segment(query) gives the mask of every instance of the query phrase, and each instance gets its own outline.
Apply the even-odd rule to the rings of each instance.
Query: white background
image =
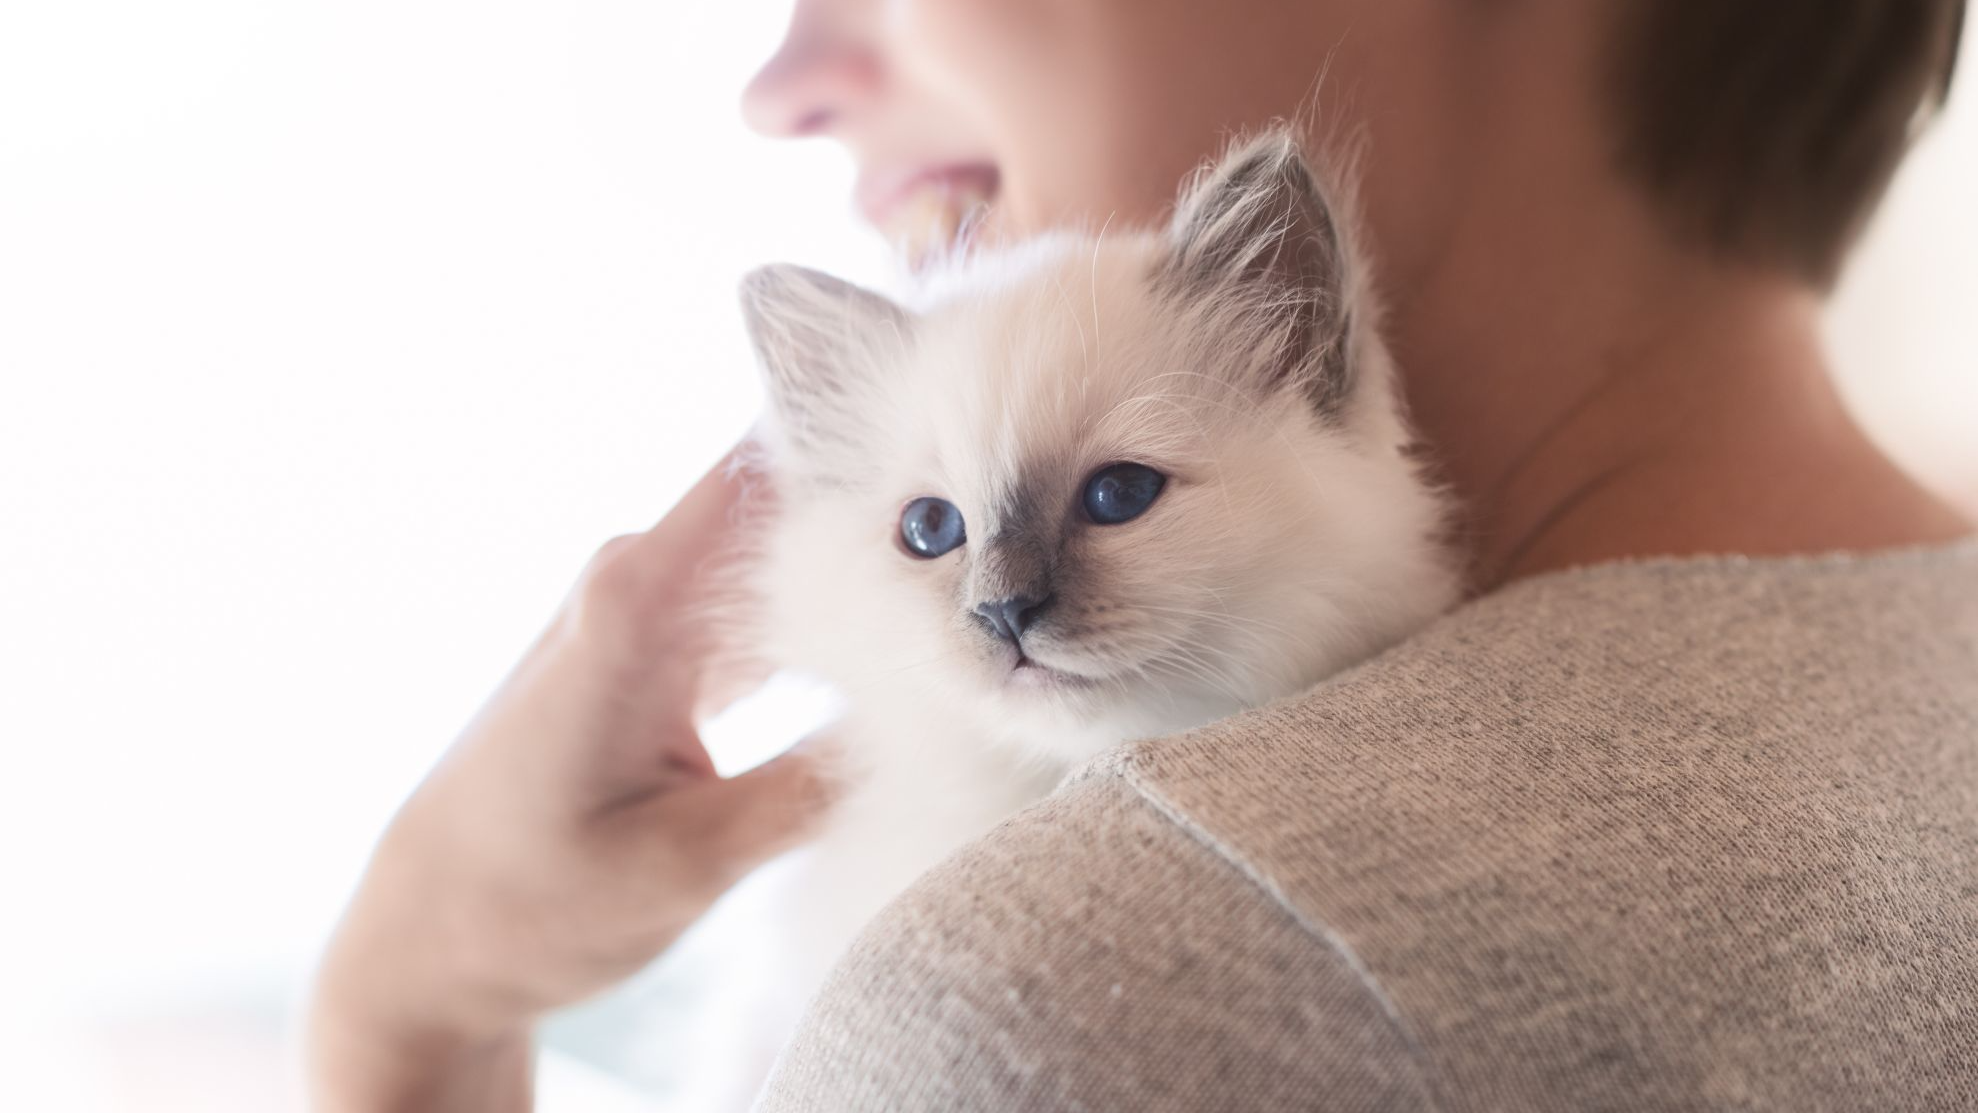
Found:
[[[786,2],[358,0],[8,0],[0,9],[0,873],[0,1105],[33,1109],[274,1110],[281,1099],[281,1037],[303,974],[383,819],[528,642],[597,543],[650,522],[749,422],[757,399],[732,290],[749,265],[791,258],[870,280],[885,274],[884,254],[848,218],[849,168],[820,145],[774,145],[745,134],[733,106],[741,83],[778,37]],[[1952,112],[1914,160],[1843,295],[1834,326],[1850,395],[1888,445],[1933,482],[1978,506],[1978,218],[1978,80],[1968,74]]]

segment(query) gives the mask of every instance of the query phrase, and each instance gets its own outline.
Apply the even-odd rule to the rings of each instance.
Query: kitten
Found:
[[[1275,131],[1240,146],[1187,187],[1167,229],[1093,238],[1065,234],[959,263],[916,310],[802,267],[770,266],[745,279],[742,301],[773,403],[767,441],[778,507],[751,573],[764,609],[755,641],[774,663],[822,676],[844,691],[850,708],[836,728],[849,792],[791,880],[771,977],[786,1003],[770,1024],[780,1036],[834,957],[882,903],[946,853],[1046,794],[1074,765],[1127,740],[1173,733],[1300,691],[1410,633],[1457,599],[1456,567],[1440,542],[1444,505],[1418,474],[1363,273],[1343,220],[1288,135]]]

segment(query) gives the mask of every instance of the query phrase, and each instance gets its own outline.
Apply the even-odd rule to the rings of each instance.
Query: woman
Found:
[[[1064,221],[1155,221],[1178,180],[1235,130],[1292,115],[1357,142],[1367,230],[1414,419],[1466,513],[1477,597],[1417,638],[1309,696],[1184,737],[1131,746],[921,880],[843,961],[767,1088],[765,1108],[1614,1108],[1941,1109],[1978,1104],[1978,553],[1969,522],[1896,469],[1849,420],[1828,381],[1816,327],[1821,300],[1911,136],[1948,82],[1961,0],[1826,0],[1781,6],[1697,0],[1240,0],[802,0],[785,43],[748,90],[746,113],[767,134],[832,136],[859,158],[863,208],[882,227],[989,199],[989,235],[1017,238]],[[801,752],[731,781],[713,776],[690,723],[710,679],[688,611],[699,557],[718,543],[733,479],[717,470],[652,531],[605,545],[554,623],[392,825],[325,961],[313,1021],[314,1082],[326,1110],[525,1108],[532,1018],[637,969],[748,868],[799,839],[823,800]]]

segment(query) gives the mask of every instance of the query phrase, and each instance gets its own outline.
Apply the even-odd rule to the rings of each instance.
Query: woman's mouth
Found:
[[[857,205],[869,223],[900,248],[910,267],[917,269],[965,244],[971,231],[997,193],[1000,178],[995,166],[985,163],[956,163],[860,177],[856,194]]]

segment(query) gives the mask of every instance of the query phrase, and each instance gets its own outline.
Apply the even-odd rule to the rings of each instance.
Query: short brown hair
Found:
[[[1621,169],[1646,189],[1680,234],[1732,257],[1786,270],[1823,288],[1832,284],[1849,247],[1875,207],[1915,135],[1943,101],[1950,83],[1965,0],[1626,0],[1616,5],[1611,100],[1617,119]]]

